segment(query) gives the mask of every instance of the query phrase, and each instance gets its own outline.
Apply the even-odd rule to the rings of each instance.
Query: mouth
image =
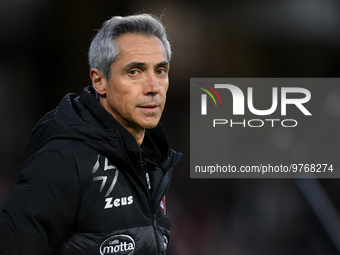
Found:
[[[159,107],[159,105],[157,104],[153,104],[154,103],[150,104],[147,104],[138,106],[138,108],[144,111],[148,112],[152,112],[156,111]]]
[[[144,104],[146,105],[142,105],[138,106],[139,108],[152,109],[159,107],[159,105],[157,104]]]

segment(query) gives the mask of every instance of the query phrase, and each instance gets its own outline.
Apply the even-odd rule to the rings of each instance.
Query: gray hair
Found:
[[[95,68],[103,72],[106,79],[110,79],[110,68],[112,64],[116,59],[119,53],[115,44],[115,39],[119,36],[126,33],[135,33],[149,35],[153,35],[159,38],[163,44],[166,50],[168,61],[171,59],[171,47],[164,27],[160,20],[148,14],[140,14],[138,15],[134,15],[123,17],[117,16],[113,17],[105,22],[92,41],[88,55],[90,68]]]

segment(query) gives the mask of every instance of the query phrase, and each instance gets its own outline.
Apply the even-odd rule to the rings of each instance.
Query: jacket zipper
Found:
[[[145,174],[147,182],[147,186],[150,191],[151,188],[151,184],[149,174],[146,170],[146,174]]]
[[[149,174],[147,169],[146,164],[144,161],[142,153],[142,149],[140,148],[139,152],[139,156],[140,164],[143,170],[145,171],[145,175],[147,187],[147,191],[149,198],[149,206],[152,220],[152,224],[155,240],[155,242],[157,254],[159,254],[160,251],[158,233],[156,219],[156,214],[154,214],[152,206],[151,195],[151,183]]]
[[[151,190],[151,186],[150,177],[147,169],[146,164],[144,161],[142,154],[142,150],[140,147],[139,154],[139,160],[141,168],[143,169],[145,173],[145,177],[148,190]]]

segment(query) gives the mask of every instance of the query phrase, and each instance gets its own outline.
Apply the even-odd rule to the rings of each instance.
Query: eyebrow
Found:
[[[132,62],[128,64],[125,66],[125,70],[126,68],[127,70],[133,68],[146,68],[147,64],[143,62]],[[156,66],[156,68],[164,66],[164,67],[168,67],[169,66],[169,62],[165,61],[163,61],[159,63]]]
[[[157,69],[159,67],[169,67],[169,65],[170,65],[168,61],[163,61],[156,65]]]

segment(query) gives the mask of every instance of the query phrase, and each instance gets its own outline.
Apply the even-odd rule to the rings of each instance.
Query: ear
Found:
[[[95,68],[91,68],[90,71],[90,77],[92,81],[92,85],[93,87],[99,95],[103,96],[106,94],[107,82],[107,81],[105,77],[101,71]]]

